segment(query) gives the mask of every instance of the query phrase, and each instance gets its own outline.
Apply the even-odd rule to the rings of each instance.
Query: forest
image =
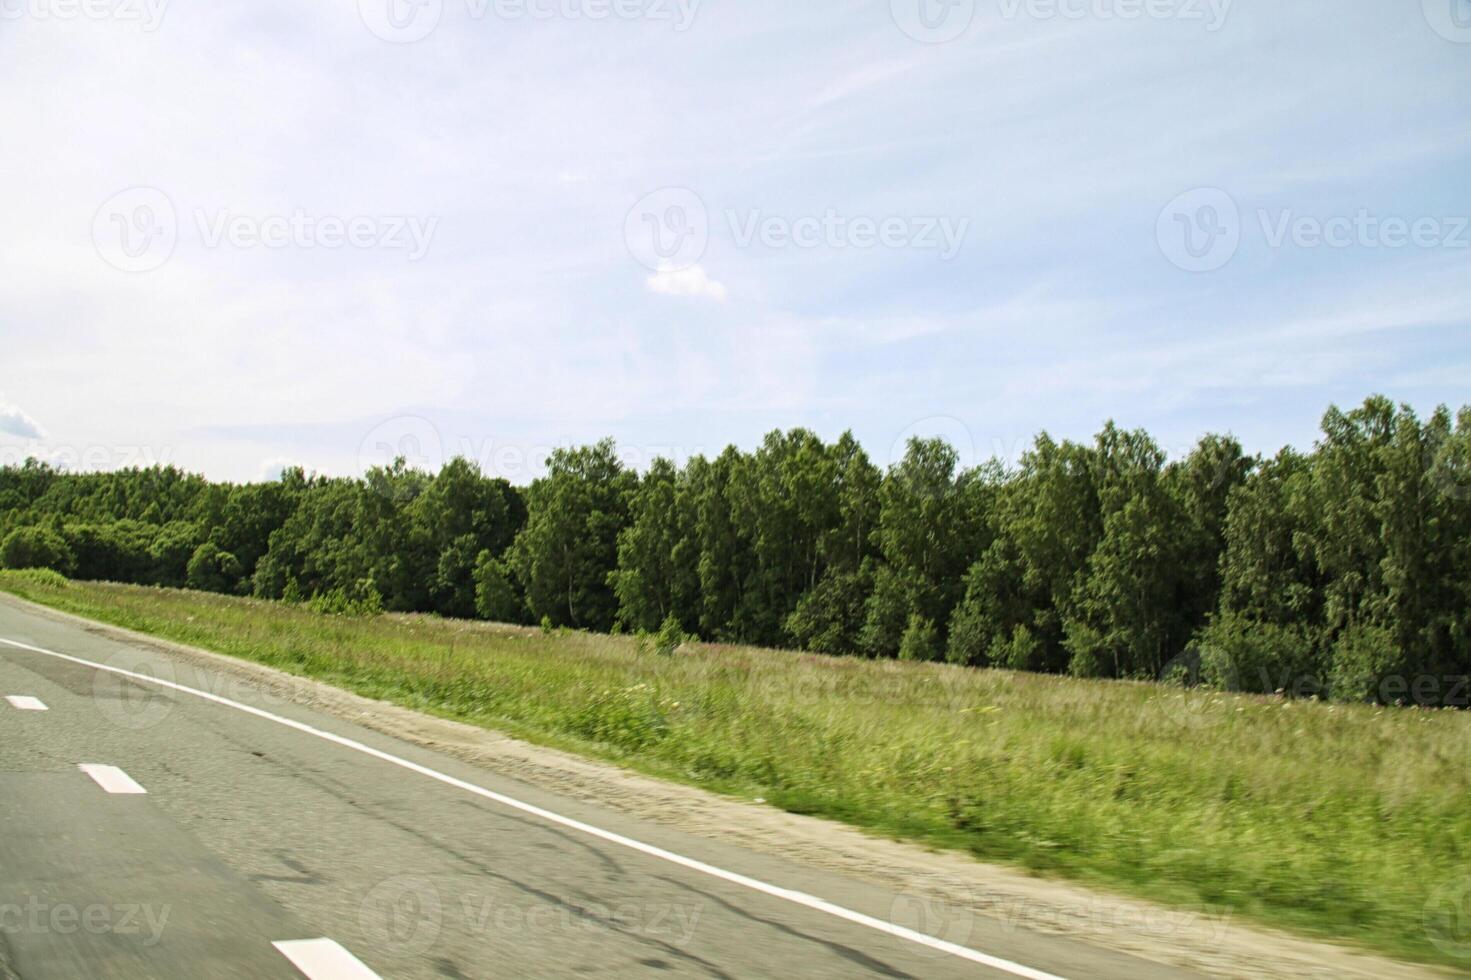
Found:
[[[731,447],[713,458],[655,462],[641,475],[622,465],[612,441],[552,452],[544,476],[525,488],[484,476],[470,460],[454,459],[433,475],[397,463],[354,478],[313,476],[291,469],[273,483],[222,484],[169,467],[69,474],[35,461],[0,469],[0,566],[51,569],[73,578],[176,587],[302,603],[333,613],[400,611],[594,631],[674,633],[710,641],[1104,678],[1161,680],[1245,692],[1431,707],[1467,707],[1471,669],[1471,408],[1436,410],[1427,420],[1379,396],[1350,411],[1329,408],[1310,453],[1287,448],[1268,458],[1248,456],[1233,437],[1207,434],[1184,458],[1170,460],[1148,433],[1106,425],[1089,444],[1038,436],[1017,463],[961,468],[956,450],[941,440],[912,439],[902,460],[882,471],[849,433],[828,444],[806,429],[770,433],[752,453]]]

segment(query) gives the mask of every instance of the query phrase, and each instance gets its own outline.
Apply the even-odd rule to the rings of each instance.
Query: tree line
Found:
[[[1234,690],[1379,702],[1466,706],[1471,665],[1471,408],[1419,419],[1412,410],[1376,396],[1350,412],[1329,408],[1313,450],[1250,458],[1230,436],[1206,435],[1185,458],[1170,460],[1148,433],[1106,425],[1089,444],[1038,437],[1017,463],[962,467],[955,448],[938,439],[912,439],[902,460],[882,471],[849,433],[828,444],[807,429],[770,433],[752,453],[734,448],[678,466],[660,458],[641,475],[622,465],[612,441],[553,451],[544,476],[522,489],[457,458],[432,475],[397,462],[354,478],[328,478],[291,470],[272,483],[220,484],[168,467],[72,475],[33,461],[0,470],[0,565],[51,568],[73,577],[178,587],[314,604],[327,610],[382,609],[600,631],[677,631],[714,641],[1096,677],[1180,680]]]

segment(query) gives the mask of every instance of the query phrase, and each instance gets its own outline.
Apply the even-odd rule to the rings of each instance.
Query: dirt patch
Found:
[[[471,725],[435,718],[242,660],[87,620],[5,595],[0,600],[60,621],[83,624],[90,632],[194,660],[331,715],[565,796],[593,803],[682,831],[880,885],[925,907],[939,901],[951,913],[1001,919],[1007,926],[1060,936],[1215,976],[1237,978],[1429,978],[1456,975],[1232,921],[1225,910],[1169,908],[983,863],[959,853],[931,851],[917,845],[883,839],[831,821],[797,815],[652,778],[554,749],[537,746]]]

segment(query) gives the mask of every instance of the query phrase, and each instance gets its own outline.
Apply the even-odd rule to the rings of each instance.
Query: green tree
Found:
[[[186,586],[193,590],[227,593],[235,592],[241,583],[242,566],[236,557],[208,540],[197,547],[186,566]]]
[[[512,548],[512,563],[534,618],[548,618],[553,624],[607,631],[615,621],[619,601],[608,581],[617,564],[618,536],[628,520],[629,502],[637,486],[637,478],[622,467],[612,440],[604,440],[592,447],[554,450],[548,462],[548,475],[534,482],[527,493],[528,521]]]
[[[904,632],[914,614],[932,623],[948,623],[953,609],[963,595],[965,571],[983,549],[989,532],[987,504],[993,490],[992,477],[985,472],[958,473],[958,453],[942,439],[913,439],[909,441],[904,459],[889,470],[879,489],[879,514],[874,539],[884,564],[875,576],[860,641],[865,651],[874,656],[896,656]]]
[[[182,587],[186,583],[188,563],[200,543],[200,529],[195,523],[181,520],[173,520],[159,528],[150,546],[151,571],[150,580],[153,584],[174,588]]]
[[[997,538],[966,574],[964,596],[952,614],[946,657],[952,663],[976,666],[994,665],[1019,670],[1037,670],[1046,666],[1036,657],[1040,648],[1030,626],[1036,613],[1034,596],[1029,594],[1024,581],[1020,559],[1013,539],[1003,536]]]
[[[803,594],[784,624],[785,631],[799,649],[834,654],[855,654],[862,649],[860,636],[871,591],[872,563],[867,561],[859,571],[847,571],[840,568],[829,568],[815,588]]]
[[[943,648],[935,623],[915,613],[910,619],[900,643],[899,656],[901,660],[912,661],[934,661],[942,658]]]
[[[62,529],[62,534],[75,557],[75,574],[77,578],[127,583],[147,582],[151,580],[153,560],[151,554],[152,545],[159,532],[157,527],[128,518],[105,523],[66,523]]]
[[[685,494],[680,494],[682,477],[670,460],[656,459],[630,499],[630,522],[618,536],[618,563],[610,581],[619,603],[619,620],[632,629],[655,630],[670,616],[676,617],[684,628],[699,623],[697,546],[691,539],[693,530]]]
[[[74,565],[74,557],[61,535],[49,527],[33,526],[16,528],[0,544],[0,564],[7,568],[14,569],[44,568],[53,570],[65,575],[70,575]]]
[[[403,518],[407,527],[406,540],[398,547],[412,549],[424,564],[433,566],[427,603],[433,610],[447,616],[469,617],[475,614],[475,578],[478,556],[485,549],[502,556],[513,540],[516,529],[512,523],[515,507],[514,492],[504,480],[487,479],[473,462],[460,457],[450,460],[405,508]]]
[[[698,545],[697,571],[700,597],[699,633],[704,636],[726,641],[747,639],[742,632],[741,610],[746,606],[745,594],[748,580],[754,573],[755,558],[747,536],[738,525],[733,515],[732,484],[746,463],[746,458],[732,445],[711,462],[697,456],[686,466],[689,500],[695,514],[695,539]]]
[[[733,625],[742,640],[774,646],[787,639],[782,626],[805,592],[815,587],[824,569],[822,547],[825,536],[838,524],[837,462],[817,435],[805,429],[769,433],[755,453],[734,470],[727,497],[731,507],[731,516],[749,547],[752,560],[743,583]]]
[[[494,556],[487,548],[478,557],[475,574],[475,609],[480,618],[503,623],[523,623],[527,620],[525,600],[516,587],[509,569],[504,561]]]

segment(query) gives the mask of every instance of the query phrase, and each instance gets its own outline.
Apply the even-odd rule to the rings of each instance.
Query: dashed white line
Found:
[[[279,941],[271,944],[280,952],[304,975],[311,980],[381,980],[381,978],[338,943],[329,939],[322,938],[309,940]]]
[[[78,768],[90,777],[105,791],[110,794],[133,795],[146,794],[146,790],[118,767],[99,764],[79,764]]]
[[[39,699],[31,696],[6,696],[5,700],[14,708],[19,710],[36,711],[44,711],[48,710],[47,706]]]
[[[106,665],[13,640],[0,638],[1,644],[93,668],[223,705],[353,750],[464,791],[579,832],[712,877],[914,943],[934,949],[1027,980],[1060,980],[1064,978],[843,907],[806,893],[777,886],[633,839],[479,786],[356,741],[228,698],[148,675]]]

